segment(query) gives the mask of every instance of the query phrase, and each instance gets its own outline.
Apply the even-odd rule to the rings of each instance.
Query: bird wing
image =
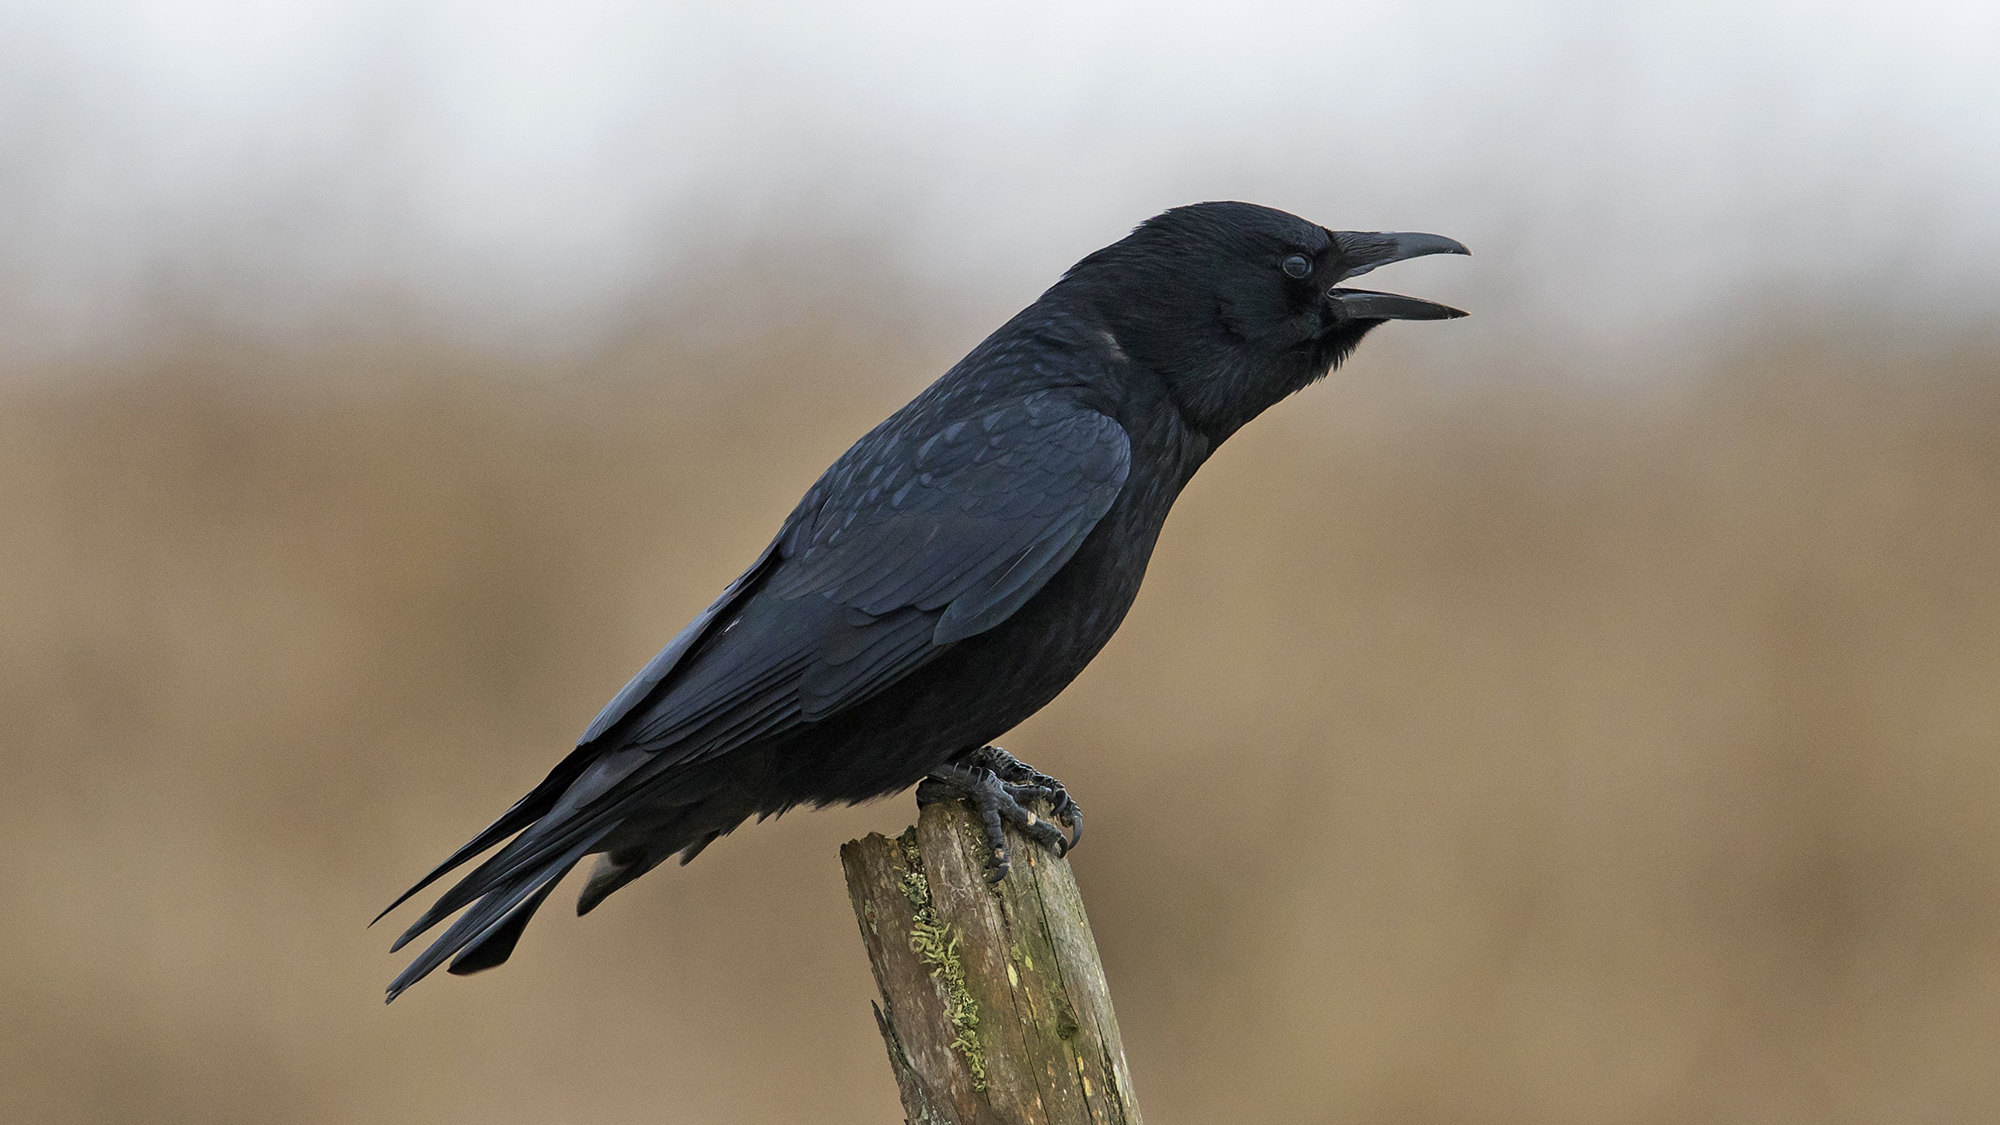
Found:
[[[728,585],[720,595],[677,634],[603,707],[578,740],[579,748],[589,746],[649,695],[678,667],[688,652],[709,630],[719,617],[738,606],[748,590],[768,572],[777,555],[778,543],[774,540],[746,570]]]
[[[831,467],[796,509],[775,541],[767,574],[752,568],[754,590],[707,623],[712,632],[667,676],[635,696],[623,713],[603,716],[592,727],[618,744],[684,748],[687,756],[708,757],[775,729],[824,717],[858,702],[932,658],[948,644],[991,629],[1019,609],[1074,553],[1115,500],[1129,472],[1130,440],[1116,420],[1047,391],[949,419],[915,409],[877,428]]]

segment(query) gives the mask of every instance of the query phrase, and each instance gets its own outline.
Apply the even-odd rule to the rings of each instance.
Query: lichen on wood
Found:
[[[909,939],[910,948],[930,969],[946,997],[946,1015],[958,1032],[950,1045],[964,1057],[976,1091],[986,1089],[986,1069],[977,1030],[979,1019],[977,1004],[966,986],[963,967],[958,954],[958,940],[950,926],[940,922],[933,905],[916,838],[914,825],[897,839],[907,867],[901,885],[914,910]]]

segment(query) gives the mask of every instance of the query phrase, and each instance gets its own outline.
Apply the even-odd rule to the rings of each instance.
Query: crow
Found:
[[[1340,284],[1377,266],[1423,255],[1470,253],[1460,242],[1432,234],[1332,231],[1285,212],[1233,201],[1172,208],[1090,255],[905,406],[858,440],[812,485],[756,560],[619,691],[547,778],[382,912],[383,916],[471,858],[507,842],[442,895],[394,942],[394,950],[464,910],[386,989],[392,1000],[448,960],[455,975],[505,962],[534,912],[576,863],[600,856],[578,900],[579,915],[673,855],[684,864],[749,817],[884,797],[917,785],[919,803],[963,797],[980,811],[997,881],[1008,872],[1002,820],[1061,855],[1081,839],[1082,813],[1062,784],[990,744],[1063,691],[1110,639],[1134,600],[1156,540],[1175,498],[1220,443],[1271,405],[1327,375],[1379,323],[1465,316],[1449,306]],[[1068,833],[1029,811],[1040,800]]]

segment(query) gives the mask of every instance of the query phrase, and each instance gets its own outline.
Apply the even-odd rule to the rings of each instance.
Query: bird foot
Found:
[[[988,881],[998,884],[1011,869],[1002,823],[1011,823],[1026,835],[1063,857],[1081,840],[1081,811],[1060,781],[1029,766],[997,746],[985,746],[955,762],[938,766],[919,785],[915,794],[920,807],[948,799],[964,799],[979,813],[994,865]],[[1046,801],[1052,817],[1071,828],[1067,837],[1052,820],[1040,816],[1028,806],[1037,801]]]
[[[974,763],[993,770],[1019,804],[1041,799],[1047,801],[1053,818],[1071,829],[1070,837],[1060,846],[1060,854],[1065,855],[1080,843],[1082,828],[1080,807],[1060,780],[1039,771],[997,746],[985,746],[972,755]]]

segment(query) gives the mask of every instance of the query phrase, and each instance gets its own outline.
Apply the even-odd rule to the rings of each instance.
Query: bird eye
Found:
[[[1312,263],[1305,255],[1294,254],[1285,258],[1281,263],[1281,268],[1288,277],[1295,279],[1302,279],[1309,275],[1312,269]]]

